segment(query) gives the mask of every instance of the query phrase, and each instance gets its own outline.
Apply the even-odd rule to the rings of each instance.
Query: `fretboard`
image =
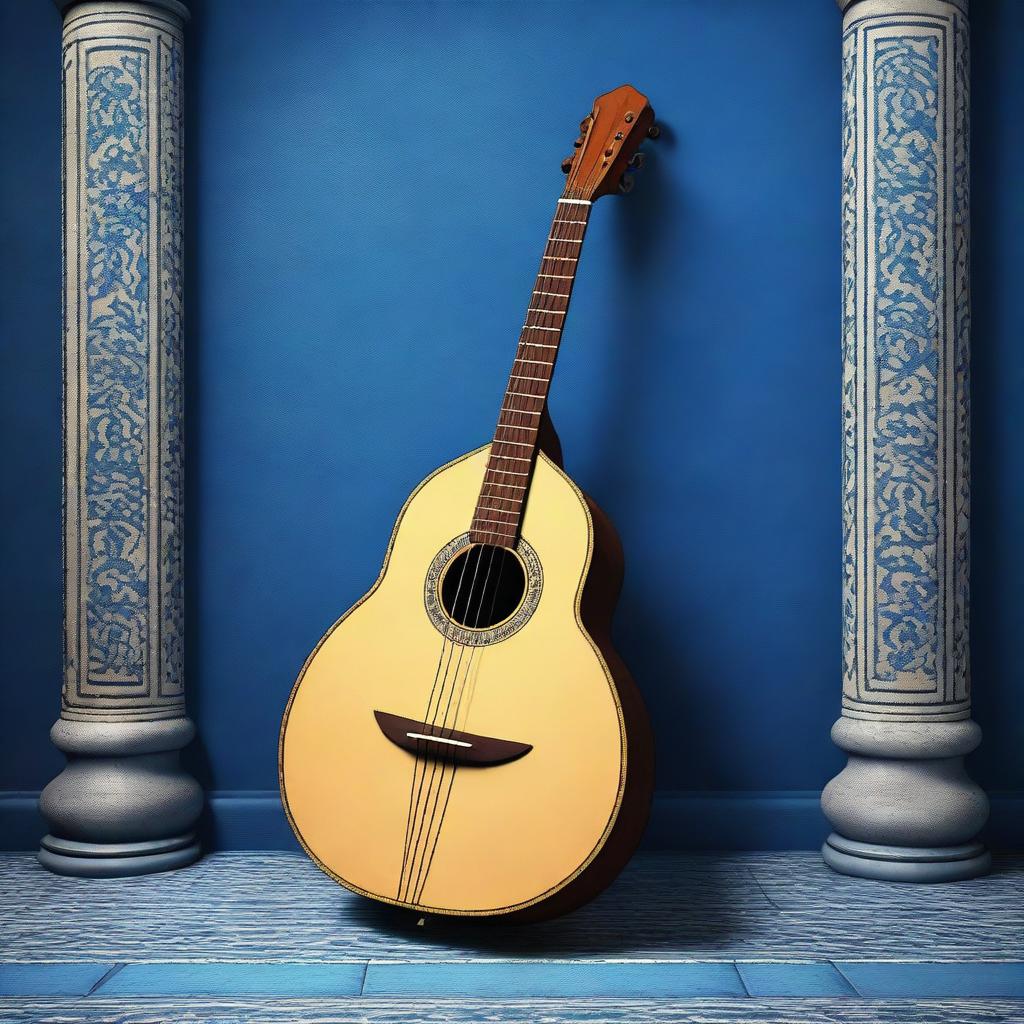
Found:
[[[470,529],[471,542],[515,547],[538,450],[538,438],[590,211],[589,201],[561,198],[558,203],[523,326],[491,447],[482,487]]]

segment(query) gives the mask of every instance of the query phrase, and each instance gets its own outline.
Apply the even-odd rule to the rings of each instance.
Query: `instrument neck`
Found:
[[[567,314],[591,206],[589,201],[565,197],[559,199],[520,336],[505,395],[502,403],[481,490],[470,531],[470,541],[514,548],[519,535],[522,517],[537,456],[541,426],[545,415],[548,394]]]

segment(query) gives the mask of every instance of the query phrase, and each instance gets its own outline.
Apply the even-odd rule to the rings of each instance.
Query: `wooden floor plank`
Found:
[[[885,962],[790,963],[695,961],[500,960],[424,961],[378,961],[369,963],[155,962],[120,964],[0,964],[0,996],[97,995],[104,998],[127,996],[281,997],[286,998],[361,996],[372,997],[473,998],[733,998],[746,996],[810,998],[830,996],[920,998],[1012,998],[1024,1001],[1024,963],[974,961],[957,963]]]
[[[3,959],[13,961],[204,961],[353,962],[523,958],[725,960],[1024,960],[1024,858],[999,858],[992,877],[936,886],[897,885],[847,878],[827,870],[817,854],[647,855],[636,859],[607,893],[569,917],[531,926],[471,925],[436,918],[417,928],[416,918],[353,896],[322,875],[304,856],[288,853],[231,853],[211,855],[192,867],[162,875],[116,880],[66,878],[45,872],[30,854],[0,855],[0,924],[3,934]]]
[[[747,999],[678,1000],[674,999],[621,1000],[592,999],[562,1000],[502,1000],[310,999],[176,999],[142,998],[108,999],[93,997],[85,999],[19,999],[0,1002],[0,1018],[6,1024],[205,1024],[1021,1024],[1021,1004],[1015,1001],[971,1000]]]
[[[72,964],[40,963],[26,964],[0,963],[0,997],[19,996],[28,996],[42,993],[51,996],[86,995],[108,975],[116,965],[107,963],[80,963]]]
[[[753,997],[823,997],[832,996],[845,997],[856,996],[857,992],[843,974],[832,963],[743,963],[737,965],[740,976],[749,995]]]
[[[366,967],[357,963],[318,964],[302,963],[153,963],[127,964],[97,990],[102,997],[163,995],[168,996],[206,996],[331,997],[356,996],[361,994]]]
[[[476,961],[457,963],[370,963],[366,973],[363,994],[367,996],[417,996],[429,998],[461,997],[498,999],[519,997],[542,998],[659,998],[744,997],[747,993],[735,966],[729,963],[580,962],[576,961],[542,962]]]
[[[862,996],[906,998],[969,998],[974,997],[1024,999],[1024,963],[924,963],[860,962],[844,963],[840,962],[835,965]],[[1024,1020],[1024,1003],[1020,1009]]]

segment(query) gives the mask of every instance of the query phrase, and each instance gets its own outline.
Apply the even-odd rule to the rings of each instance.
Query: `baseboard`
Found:
[[[651,850],[817,850],[829,830],[815,792],[664,792],[656,794],[643,848]],[[276,791],[210,792],[202,828],[205,848],[220,850],[299,850],[286,820]],[[35,850],[46,828],[38,812],[38,793],[0,792],[0,851]],[[1024,849],[1024,793],[992,793],[992,813],[983,837],[991,849]]]

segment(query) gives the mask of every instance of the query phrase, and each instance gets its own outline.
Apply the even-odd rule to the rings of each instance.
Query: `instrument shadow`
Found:
[[[471,920],[425,915],[351,896],[343,905],[344,924],[371,929],[395,939],[395,956],[421,956],[432,960],[449,953],[515,957],[604,956],[650,957],[694,951],[707,954],[734,948],[748,928],[752,938],[758,925],[755,911],[764,913],[770,909],[737,854],[639,854],[614,883],[592,902],[561,918],[527,924],[501,923],[500,919]]]

